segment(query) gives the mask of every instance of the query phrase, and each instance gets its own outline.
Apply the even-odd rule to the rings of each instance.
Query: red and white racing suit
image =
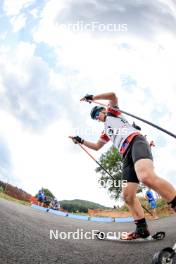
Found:
[[[101,135],[99,140],[102,142],[106,143],[110,140],[111,140],[114,146],[118,149],[120,154],[123,155],[128,147],[133,138],[137,135],[140,135],[140,132],[135,128],[126,120],[118,109],[117,105],[116,107],[112,108],[109,107],[107,110],[107,114],[106,119],[104,125],[104,130]]]

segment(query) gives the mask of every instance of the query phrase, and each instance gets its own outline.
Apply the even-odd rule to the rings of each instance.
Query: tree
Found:
[[[45,195],[45,196],[53,198],[55,198],[55,197],[51,191],[49,189],[43,188]]]
[[[110,197],[116,200],[118,200],[122,191],[122,187],[127,183],[123,182],[122,175],[122,160],[118,150],[113,147],[111,147],[107,152],[101,155],[99,162],[112,176],[113,178],[110,177],[100,166],[96,168],[96,172],[100,172],[101,176],[99,180],[100,185],[108,190]],[[146,186],[141,183],[140,182],[137,192],[138,193],[142,192],[143,188],[144,190]]]
[[[100,166],[96,168],[96,172],[100,172],[101,174],[101,176],[99,180],[99,184],[103,187],[107,189],[110,195],[110,197],[115,199],[116,200],[118,199],[121,193],[123,184],[122,179],[122,162],[121,157],[119,154],[118,150],[111,147],[106,153],[101,155],[99,162],[112,176],[111,178]]]

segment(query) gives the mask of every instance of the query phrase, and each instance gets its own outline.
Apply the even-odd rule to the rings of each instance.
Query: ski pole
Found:
[[[147,211],[152,217],[153,215],[146,207],[141,204],[141,206],[142,206],[145,211],[146,209],[146,213]]]
[[[101,165],[87,150],[86,151],[86,147],[85,149],[80,143],[78,143],[81,148],[95,161],[108,175],[114,180],[116,179]]]
[[[89,153],[85,147],[83,147],[80,143],[76,143],[92,158],[90,159],[92,159],[107,173],[111,178],[115,180],[115,178],[103,167],[105,166],[103,166]],[[69,136],[70,139],[71,137],[71,139],[74,137]]]
[[[123,113],[124,114],[128,115],[145,123],[147,123],[147,124],[156,128],[169,135],[175,138],[176,138],[176,135],[169,131],[157,125],[142,118],[132,114],[120,109],[118,109],[118,111]],[[95,103],[105,107],[109,107],[105,104],[101,103],[97,101],[92,101]]]

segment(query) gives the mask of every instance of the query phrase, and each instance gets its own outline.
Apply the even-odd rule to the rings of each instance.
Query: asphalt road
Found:
[[[121,264],[151,264],[152,257],[155,252],[169,246],[171,247],[176,239],[176,215],[171,217],[149,222],[149,227],[152,232],[159,231],[166,231],[167,236],[163,241],[142,243],[123,243],[107,241],[101,241],[94,239],[81,239],[81,235],[85,234],[85,232],[94,232],[91,230],[98,230],[106,232],[119,232],[132,231],[134,228],[133,223],[100,223],[84,221],[57,216],[49,213],[38,211],[29,207],[21,205],[1,199],[0,200],[0,264],[56,264]],[[78,230],[79,228],[80,239],[72,239],[78,237]],[[77,236],[70,232],[77,232]],[[62,239],[58,238],[60,233]],[[53,229],[53,233],[49,232]],[[63,238],[67,235],[66,239]]]

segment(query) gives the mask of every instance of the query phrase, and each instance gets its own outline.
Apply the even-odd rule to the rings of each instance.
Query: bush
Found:
[[[1,181],[0,182],[0,187],[1,187],[5,190],[6,185],[7,184]]]
[[[161,198],[157,200],[157,208],[163,208],[168,207],[168,205],[166,201]]]
[[[0,188],[0,193],[4,193],[4,189],[1,185]]]
[[[125,203],[124,205],[120,207],[118,211],[127,212],[129,211],[128,207]]]
[[[0,182],[0,190],[1,188],[0,192],[3,192],[10,196],[19,200],[23,200],[29,202],[30,202],[31,198],[31,195],[21,189],[18,188],[10,184],[5,183],[1,181]]]

